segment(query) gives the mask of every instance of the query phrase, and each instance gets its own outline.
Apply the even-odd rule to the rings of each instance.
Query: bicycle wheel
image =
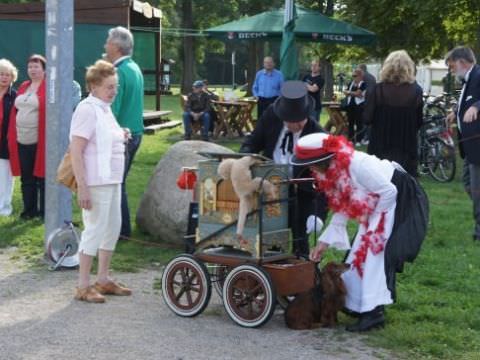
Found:
[[[441,116],[442,117],[446,117],[446,110],[442,107],[438,105],[427,105],[424,111],[424,118],[437,117]]]
[[[446,144],[440,139],[432,139],[431,145],[428,149],[427,160],[428,168],[429,172],[433,179],[440,182],[448,182],[452,181],[455,176],[456,168],[456,162],[455,151],[454,147]]]

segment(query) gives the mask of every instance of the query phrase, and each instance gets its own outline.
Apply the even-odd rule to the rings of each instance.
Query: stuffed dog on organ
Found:
[[[239,210],[236,235],[239,240],[243,240],[243,232],[246,221],[247,215],[253,208],[253,197],[254,193],[264,191],[267,195],[267,199],[270,200],[277,198],[277,187],[264,178],[263,182],[261,177],[252,178],[252,174],[249,168],[253,165],[262,162],[250,156],[246,156],[239,159],[224,159],[219,165],[217,171],[220,177],[225,180],[231,180],[233,188],[239,200]]]
[[[315,286],[309,291],[299,294],[295,298],[288,306],[284,314],[286,323],[289,328],[300,330],[311,329],[320,325],[327,327],[335,326],[337,322],[337,313],[344,308],[345,302],[346,288],[340,275],[349,268],[350,264],[341,264],[329,262],[322,270]]]

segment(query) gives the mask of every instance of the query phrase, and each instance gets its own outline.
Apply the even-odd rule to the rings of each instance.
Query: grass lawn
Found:
[[[421,252],[415,263],[406,265],[404,273],[398,275],[398,302],[387,309],[387,325],[385,330],[377,331],[365,335],[365,340],[370,344],[391,349],[404,358],[480,359],[480,244],[472,242],[471,233],[473,228],[472,205],[463,190],[458,173],[455,181],[448,184],[439,184],[425,177],[421,180],[430,198],[431,212],[429,233]],[[20,183],[17,179],[15,186],[13,216],[0,219],[0,247],[17,246],[16,256],[26,257],[31,265],[44,266],[40,261],[43,253],[43,225],[38,221],[23,221],[18,218],[21,209]],[[177,128],[144,137],[142,145],[133,165],[128,182],[128,188],[133,220],[141,197],[155,166],[170,145],[181,138],[181,129]],[[182,250],[160,243],[155,246],[126,241],[119,244],[113,259],[113,269],[117,271],[135,271],[143,267],[157,266]],[[164,109],[174,109],[174,105],[179,104],[177,96],[162,97]],[[149,236],[134,229],[133,237],[142,241],[150,241]],[[330,251],[327,258],[341,260],[344,254],[340,252]],[[221,143],[237,150],[239,143],[233,141]],[[75,209],[74,220],[80,222],[79,211]],[[179,114],[177,109],[173,114]]]

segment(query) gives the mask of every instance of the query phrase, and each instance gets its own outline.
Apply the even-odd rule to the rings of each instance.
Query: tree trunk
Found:
[[[247,80],[248,84],[246,96],[252,96],[252,88],[255,78],[256,72],[262,67],[264,54],[264,49],[265,43],[261,40],[252,40],[248,42],[248,59]]]
[[[252,88],[255,77],[257,64],[257,56],[256,52],[257,46],[257,41],[252,40],[248,44],[248,56],[247,79],[247,83],[248,83],[246,96],[251,96],[252,94]]]
[[[333,74],[333,64],[329,61],[325,59],[320,59],[322,76],[325,80],[325,84],[324,89],[323,98],[325,101],[329,101],[332,99],[333,93],[333,87],[334,83]]]
[[[333,16],[334,10],[334,0],[327,0],[327,2],[325,10],[325,15],[331,17]]]
[[[183,39],[183,67],[182,72],[181,93],[186,94],[190,92],[192,87],[194,72],[194,60],[195,48],[194,37],[186,35]],[[185,29],[193,29],[192,0],[182,0],[182,27]]]

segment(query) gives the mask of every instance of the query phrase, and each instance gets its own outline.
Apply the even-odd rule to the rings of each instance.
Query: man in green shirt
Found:
[[[117,69],[118,81],[118,91],[115,99],[112,105],[112,110],[120,126],[129,129],[131,133],[131,138],[128,143],[126,151],[124,176],[122,186],[122,195],[121,200],[122,218],[121,237],[131,237],[131,229],[130,218],[126,188],[126,179],[136,153],[140,145],[144,129],[143,122],[143,111],[144,103],[143,99],[144,91],[144,81],[142,73],[139,67],[131,58],[133,51],[133,35],[128,29],[119,26],[109,30],[107,39],[104,47],[106,52],[106,58],[115,65]]]

